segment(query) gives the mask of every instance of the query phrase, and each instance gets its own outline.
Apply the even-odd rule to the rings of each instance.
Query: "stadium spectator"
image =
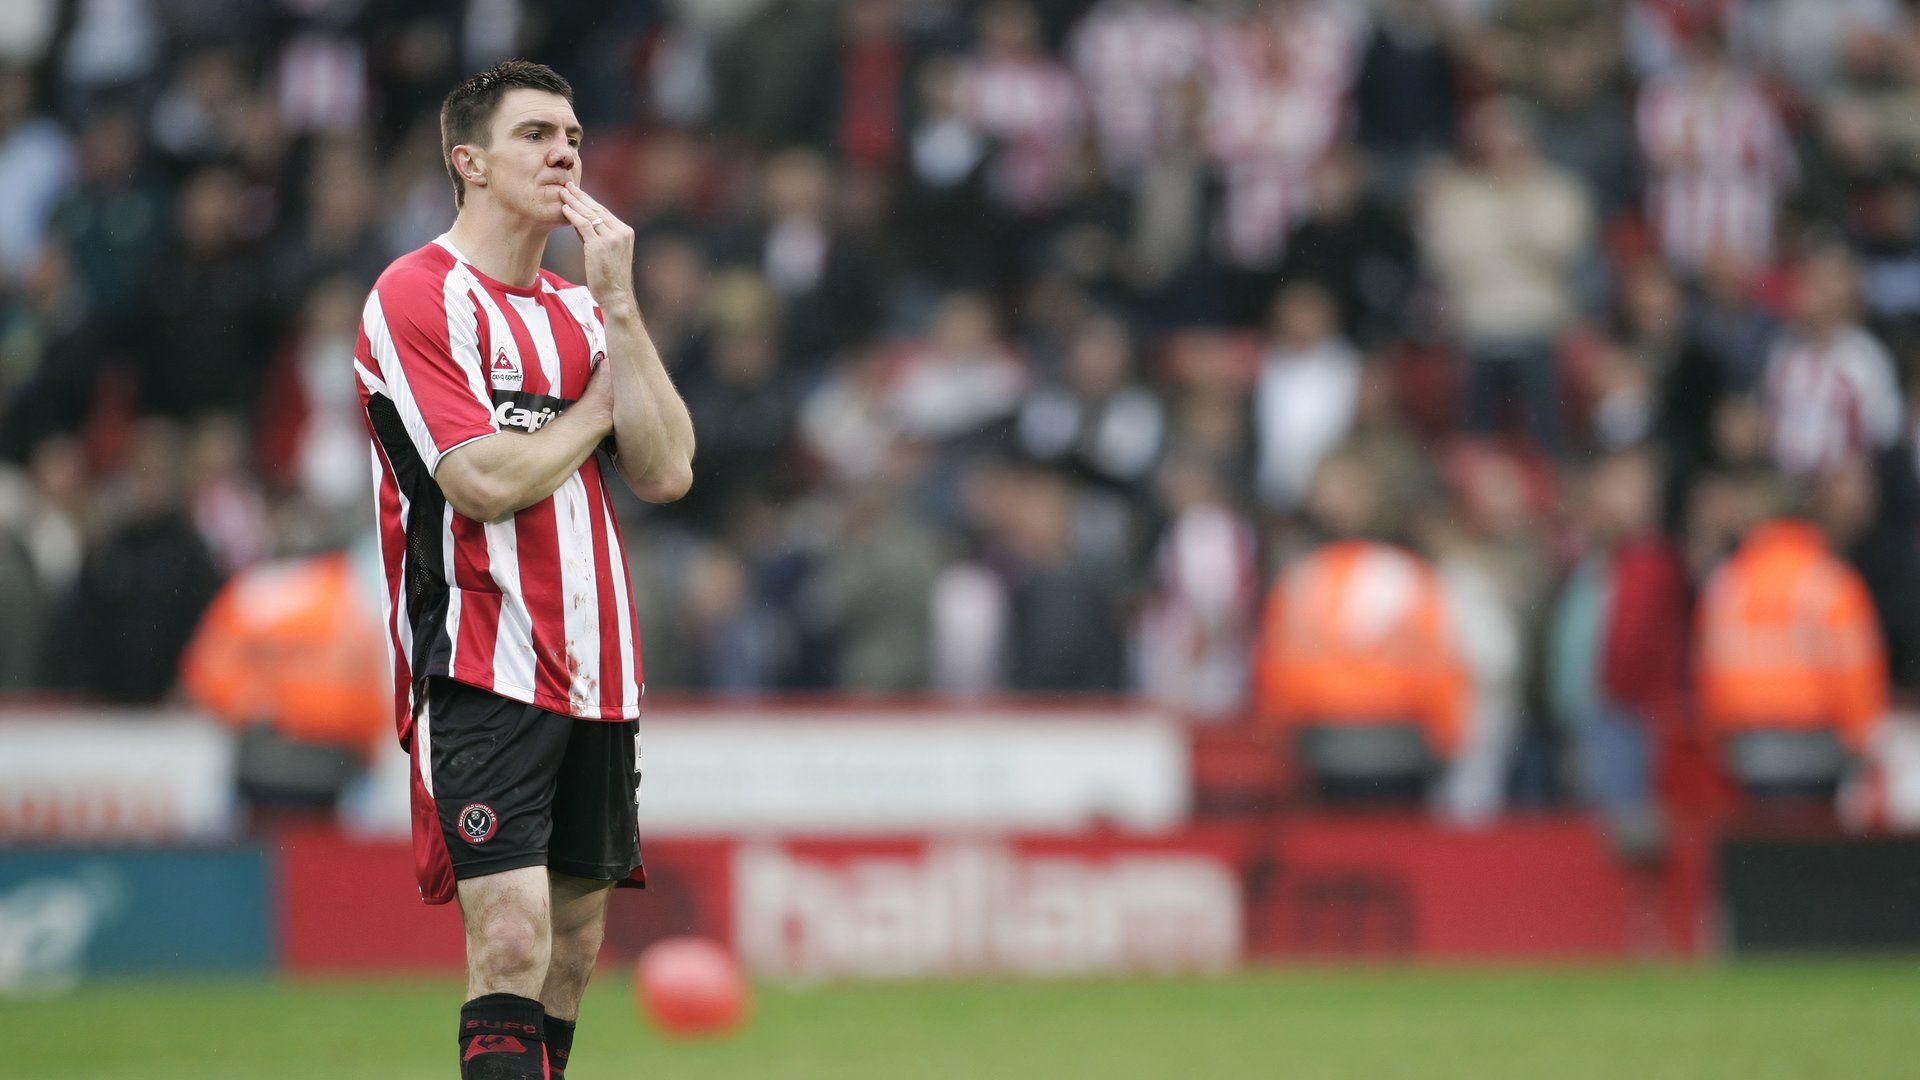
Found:
[[[1766,392],[1776,461],[1790,476],[1801,477],[1835,466],[1854,454],[1872,455],[1890,446],[1900,436],[1902,405],[1894,365],[1883,345],[1857,321],[1858,267],[1844,251],[1828,249],[1803,260],[1794,278],[1793,321],[1789,331],[1773,348],[1766,371]]]
[[[41,258],[51,213],[70,180],[74,165],[70,136],[58,122],[33,110],[33,84],[28,71],[0,69],[0,182],[9,194],[0,210],[0,284],[16,285],[33,272]]]
[[[186,510],[183,472],[185,456],[182,434],[163,421],[149,421],[135,436],[127,466],[118,480],[123,507],[101,541],[90,549],[71,588],[56,599],[42,656],[47,667],[46,684],[54,688],[118,702],[151,704],[160,701],[176,684],[179,660],[200,617],[222,581],[217,562]]]
[[[833,218],[833,174],[827,162],[813,151],[797,149],[780,153],[769,162],[764,174],[766,217],[731,244],[727,264],[751,268],[782,299],[784,331],[779,343],[795,376],[812,375],[832,354],[865,337],[877,323],[877,308],[866,255]]]
[[[1140,689],[1148,696],[1202,720],[1236,717],[1247,701],[1254,617],[1260,586],[1254,529],[1229,503],[1224,485],[1205,460],[1175,457],[1162,465],[1158,480],[1170,515],[1153,554],[1152,584],[1135,633]]]
[[[1389,191],[1400,194],[1410,189],[1412,179],[1429,157],[1442,154],[1452,141],[1459,121],[1460,72],[1450,45],[1446,13],[1430,0],[1386,0],[1375,13],[1373,29],[1363,48],[1353,91],[1357,142],[1373,155]]]
[[[896,446],[881,473],[851,484],[836,502],[838,521],[834,522],[803,600],[811,617],[833,644],[835,685],[861,694],[918,694],[929,689],[933,651],[932,597],[935,583],[950,558],[948,539],[913,513],[909,494],[919,481],[925,453],[916,447]]]
[[[1365,158],[1350,150],[1335,149],[1316,165],[1311,176],[1311,200],[1306,214],[1287,241],[1287,250],[1278,276],[1282,282],[1316,282],[1334,294],[1345,335],[1363,348],[1376,348],[1399,341],[1414,323],[1407,309],[1414,294],[1418,269],[1414,242],[1403,213],[1396,204],[1369,190],[1369,172]]]
[[[1085,479],[1128,490],[1142,484],[1160,455],[1165,425],[1160,399],[1134,378],[1133,338],[1125,324],[1112,316],[1100,315],[1087,320],[1072,336],[1065,360],[1063,378],[1034,388],[1020,410],[1017,429],[1022,450],[1036,460],[1058,465]]]
[[[1220,191],[1216,230],[1217,260],[1229,270],[1228,317],[1240,320],[1256,318],[1269,293],[1269,276],[1284,255],[1286,238],[1309,204],[1311,170],[1337,139],[1357,54],[1356,27],[1346,10],[1324,0],[1266,0],[1252,5],[1217,37],[1207,82],[1206,144],[1218,173]]]
[[[1329,292],[1311,281],[1287,286],[1273,302],[1267,347],[1261,357],[1261,368],[1254,399],[1254,430],[1258,445],[1258,485],[1263,503],[1272,510],[1293,511],[1302,506],[1322,458],[1345,438],[1352,427],[1363,361],[1354,346],[1339,336],[1338,316]]]
[[[1749,262],[1764,262],[1772,252],[1779,202],[1797,170],[1792,146],[1776,107],[1756,78],[1736,65],[1728,53],[1724,27],[1709,17],[1686,39],[1684,63],[1671,73],[1652,80],[1643,88],[1637,107],[1637,128],[1649,171],[1647,211],[1668,259],[1684,269],[1698,269],[1710,258],[1726,250]]]
[[[1688,584],[1679,554],[1659,532],[1658,466],[1647,451],[1636,446],[1610,455],[1588,470],[1581,490],[1586,548],[1555,601],[1548,641],[1548,696],[1558,723],[1571,734],[1581,792],[1604,814],[1616,842],[1628,854],[1644,854],[1659,841],[1660,827],[1656,780],[1661,746],[1685,723]]]
[[[1502,99],[1483,103],[1468,119],[1465,138],[1470,154],[1437,174],[1421,200],[1421,242],[1441,290],[1453,333],[1469,355],[1464,424],[1473,433],[1489,433],[1504,427],[1504,404],[1517,404],[1525,429],[1539,446],[1552,451],[1563,447],[1555,344],[1579,308],[1573,273],[1593,230],[1591,198],[1575,179],[1538,158],[1529,117],[1518,102]]]
[[[716,283],[713,292],[714,322],[701,369],[686,374],[681,380],[704,463],[704,491],[689,494],[670,508],[673,516],[691,519],[707,532],[719,531],[731,506],[750,491],[783,486],[794,421],[793,397],[784,384],[791,374],[781,371],[777,299],[759,277],[741,275]]]
[[[1920,557],[1912,532],[1897,517],[1882,510],[1880,469],[1863,457],[1852,457],[1819,475],[1814,481],[1810,515],[1833,548],[1858,573],[1871,598],[1882,641],[1886,645],[1890,683],[1901,689],[1913,688],[1920,677]]]
[[[1519,738],[1525,675],[1522,628],[1501,592],[1499,580],[1491,573],[1497,553],[1445,504],[1431,500],[1413,515],[1413,535],[1423,556],[1431,562],[1450,618],[1447,631],[1471,680],[1472,694],[1462,718],[1459,750],[1442,776],[1438,794],[1440,808],[1453,820],[1468,824],[1484,823],[1500,812],[1506,801],[1507,775],[1514,745]]]
[[[207,609],[182,659],[182,687],[189,700],[241,731],[237,772],[240,794],[252,807],[268,813],[330,810],[376,746],[383,749],[391,737],[392,703],[380,606],[379,554],[369,539],[352,550],[261,564],[229,580]]]
[[[1422,798],[1440,766],[1458,753],[1471,721],[1471,676],[1460,654],[1448,598],[1432,566],[1408,549],[1368,539],[1379,511],[1373,480],[1356,461],[1333,457],[1322,464],[1314,484],[1313,515],[1331,540],[1281,572],[1265,600],[1255,658],[1254,710],[1260,721],[1292,743],[1324,796],[1337,799],[1387,797],[1402,800]]]
[[[1007,687],[1026,692],[1098,691],[1116,693],[1125,688],[1124,652],[1126,581],[1124,569],[1113,561],[1076,547],[1075,493],[1064,478],[1047,471],[1019,470],[999,493],[1009,504],[1002,508],[998,544],[999,570],[1007,596]]]
[[[979,10],[977,47],[958,70],[955,93],[963,113],[998,145],[991,168],[990,190],[998,204],[1016,221],[1032,219],[1057,207],[1065,198],[1087,122],[1084,92],[1069,68],[1045,52],[1039,16],[1027,0],[993,0]]]
[[[1196,6],[1174,0],[1098,0],[1075,25],[1066,50],[1086,95],[1107,170],[1114,176],[1127,180],[1152,167],[1162,150],[1168,125],[1176,121],[1177,89],[1199,77],[1209,49],[1210,27]]]
[[[1886,659],[1871,598],[1859,575],[1834,554],[1815,525],[1797,515],[1784,481],[1762,474],[1747,480],[1739,493],[1752,526],[1735,553],[1708,578],[1701,595],[1695,651],[1696,683],[1703,727],[1715,739],[1734,777],[1756,796],[1833,796],[1852,761],[1868,753],[1888,703]]]

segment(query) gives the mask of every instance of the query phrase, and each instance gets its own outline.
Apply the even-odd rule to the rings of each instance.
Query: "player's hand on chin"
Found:
[[[635,305],[633,281],[634,235],[633,229],[585,193],[576,183],[569,182],[562,187],[562,211],[583,242],[588,289],[604,310]]]

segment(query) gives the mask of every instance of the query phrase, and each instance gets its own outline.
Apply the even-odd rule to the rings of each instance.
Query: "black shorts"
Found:
[[[583,720],[558,714],[449,679],[429,678],[421,718],[432,770],[432,794],[455,879],[467,879],[535,865],[586,879],[621,881],[641,864],[636,821],[639,774],[636,721]]]

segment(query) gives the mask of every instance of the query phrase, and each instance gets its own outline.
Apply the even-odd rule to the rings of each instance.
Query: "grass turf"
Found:
[[[749,1027],[728,1040],[690,1043],[665,1040],[635,1017],[626,980],[605,975],[588,994],[570,1078],[1002,1078],[1266,1077],[1461,1080],[1850,1079],[1920,1076],[1913,1025],[1920,996],[1920,961],[1871,963],[1766,963],[1720,967],[1517,970],[1283,970],[1218,978],[1079,982],[944,982],[759,989]],[[0,1053],[0,1077],[39,1080],[156,1080],[221,1078],[437,1080],[454,1076],[456,983],[375,981],[95,984],[59,1001],[0,1001],[7,1035]]]

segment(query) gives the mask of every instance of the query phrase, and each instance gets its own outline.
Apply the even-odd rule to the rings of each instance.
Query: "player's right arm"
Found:
[[[602,370],[595,370],[581,398],[534,434],[495,435],[472,440],[444,455],[434,476],[454,511],[479,522],[502,519],[553,494],[582,465],[613,426],[610,376]]]
[[[614,427],[611,379],[596,371],[579,399],[537,431],[503,436],[496,424],[478,340],[477,312],[430,267],[407,266],[382,276],[362,318],[370,367],[360,371],[369,395],[369,416],[390,453],[404,453],[406,443],[456,512],[475,521],[496,521],[547,498],[576,471]]]

